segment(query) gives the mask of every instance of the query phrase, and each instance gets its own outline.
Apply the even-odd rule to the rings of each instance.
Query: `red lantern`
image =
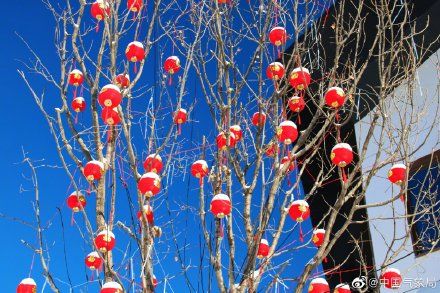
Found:
[[[235,147],[237,141],[236,140],[234,133],[232,132],[229,133],[229,144],[227,141],[226,134],[223,132],[222,132],[217,136],[216,141],[217,145],[220,150],[224,150],[228,147],[233,148]]]
[[[122,287],[119,283],[112,281],[108,282],[106,282],[102,287],[100,291],[100,293],[123,293],[123,291]]]
[[[335,288],[334,293],[351,293],[351,291],[349,285],[345,284],[338,284]]]
[[[255,126],[260,127],[264,126],[266,119],[266,114],[263,112],[257,112],[253,114],[252,119],[252,124]]]
[[[147,223],[151,225],[154,224],[154,217],[153,210],[149,204],[145,204],[147,205],[144,205],[142,210],[145,216]],[[140,222],[141,220],[142,222],[142,212],[140,211],[138,211],[137,216]]]
[[[119,116],[117,108],[114,108],[106,107],[102,110],[101,117],[106,125],[110,125],[110,126],[119,124],[121,121],[120,117]]]
[[[280,169],[281,168],[283,168],[285,164],[290,164],[288,163],[292,160],[287,156],[284,156],[281,161]],[[289,166],[288,168],[288,172],[289,170],[290,172],[294,170],[295,169],[295,165],[294,161],[292,161]]]
[[[278,47],[285,44],[287,39],[287,33],[284,27],[275,27],[273,28],[272,28],[269,34],[269,39],[272,44]]]
[[[16,292],[19,293],[35,293],[37,289],[37,287],[35,281],[31,278],[26,278],[22,280],[17,287]]]
[[[313,232],[312,242],[316,245],[315,246],[319,247],[323,244],[325,236],[325,230],[323,229],[315,229]]]
[[[129,43],[127,47],[125,52],[126,56],[127,59],[132,62],[140,62],[145,59],[145,52],[144,47],[141,42],[135,41],[130,43]]]
[[[326,280],[323,278],[316,278],[311,281],[311,282],[308,289],[308,293],[330,293],[330,289],[328,284]]]
[[[85,111],[86,105],[85,101],[83,97],[77,97],[75,98],[74,98],[71,104],[72,109],[77,113]]]
[[[153,287],[156,288],[158,284],[158,280],[156,278],[154,274],[153,276],[153,280],[152,284],[153,282]]]
[[[334,146],[331,152],[331,157],[332,163],[339,167],[343,168],[344,167],[351,163],[353,159],[353,154],[352,149],[349,144],[345,143],[338,143],[338,144]]]
[[[128,74],[120,74],[116,76],[114,82],[119,88],[124,89],[130,86],[130,78]]]
[[[77,192],[73,192],[67,199],[67,204],[69,208],[73,210],[73,212],[78,212],[83,209],[86,205],[86,200],[84,196],[81,193]]]
[[[214,216],[218,218],[222,218],[229,215],[231,212],[232,207],[231,204],[229,196],[228,196],[224,194],[216,194],[211,201],[210,206],[210,210],[214,215]]]
[[[303,67],[298,67],[293,70],[290,75],[289,80],[290,85],[296,89],[297,90],[303,90],[307,89],[310,84],[311,79],[310,74],[308,69]]]
[[[268,65],[266,72],[267,78],[277,81],[283,78],[285,71],[284,65],[279,62],[274,62]]]
[[[257,257],[260,259],[268,256],[270,248],[269,245],[268,241],[265,239],[261,239],[260,243],[258,247]]]
[[[159,173],[161,172],[163,167],[163,163],[161,158],[159,154],[150,154],[146,159],[143,164],[144,168],[146,172],[152,172]]]
[[[230,128],[230,130],[234,135],[237,142],[241,140],[243,136],[243,133],[240,126],[238,125],[232,125]]]
[[[81,85],[83,83],[84,79],[83,74],[80,70],[76,69],[74,69],[69,73],[69,77],[68,81],[70,85],[77,86]]]
[[[293,201],[289,209],[289,216],[294,220],[297,222],[302,222],[310,217],[310,209],[308,203],[304,200],[296,200],[294,201]]]
[[[201,179],[209,174],[209,170],[207,162],[204,160],[198,160],[194,162],[191,167],[191,174],[195,177]]]
[[[94,251],[94,252],[89,253],[85,259],[85,263],[87,267],[91,270],[98,270],[101,268],[103,261],[103,260],[98,253],[99,252]]]
[[[186,122],[187,120],[187,111],[185,109],[181,108],[175,112],[174,118],[174,122],[177,124],[182,124]]]
[[[220,4],[228,4],[232,1],[230,0],[217,0],[217,3]]]
[[[108,84],[102,88],[98,96],[98,100],[99,104],[103,107],[110,107],[114,108],[118,106],[121,103],[122,97],[120,90],[118,86],[112,84]]]
[[[326,105],[332,108],[336,109],[342,107],[345,101],[345,94],[342,88],[336,87],[332,87],[327,90],[327,91],[325,95],[325,101]]]
[[[294,122],[287,120],[282,122],[281,122],[278,128],[277,129],[277,135],[279,142],[283,143],[287,145],[291,144],[297,139],[298,135],[297,127]]]
[[[110,251],[114,248],[115,244],[115,237],[113,233],[111,231],[103,230],[96,236],[95,240],[95,244],[98,249],[103,253]]]
[[[392,183],[396,184],[400,184],[404,182],[406,178],[406,166],[403,164],[394,164],[388,173],[388,178]]]
[[[107,1],[102,0],[98,0],[91,4],[91,14],[96,20],[100,21],[110,14],[110,7]]]
[[[388,268],[381,274],[380,279],[380,283],[384,285],[386,288],[391,289],[395,289],[399,288],[402,282],[402,278],[401,274],[399,270],[394,268]]]
[[[148,173],[143,174],[139,181],[138,182],[138,189],[141,193],[142,194],[148,197],[155,195],[160,191],[161,187],[161,182],[160,178],[156,173],[152,172],[148,172]]]
[[[143,1],[141,0],[128,0],[127,3],[127,7],[130,11],[135,12],[135,13],[140,11],[143,5]]]
[[[299,96],[294,96],[289,99],[288,104],[289,109],[293,112],[297,112],[298,113],[302,111],[305,107],[305,102],[303,97]]]
[[[267,149],[265,153],[266,155],[266,156],[270,157],[274,157],[275,156],[277,152],[278,146],[277,144],[272,142],[272,143],[269,144]]]
[[[100,180],[101,177],[104,172],[104,165],[103,163],[96,160],[92,160],[92,161],[87,162],[85,166],[84,165],[83,173],[87,180],[91,182],[91,181],[96,180]]]
[[[167,58],[164,63],[164,70],[171,75],[177,73],[180,69],[181,67],[179,58],[176,56],[171,56]]]

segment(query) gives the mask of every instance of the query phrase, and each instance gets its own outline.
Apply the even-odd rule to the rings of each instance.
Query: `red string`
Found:
[[[300,227],[299,236],[300,242],[304,242],[304,237],[301,223],[299,223],[299,229]]]
[[[100,25],[100,21],[98,21],[96,25],[95,30],[96,33],[99,32]]]
[[[347,176],[345,172],[344,168],[340,168],[342,169],[343,182],[346,183],[347,181]]]

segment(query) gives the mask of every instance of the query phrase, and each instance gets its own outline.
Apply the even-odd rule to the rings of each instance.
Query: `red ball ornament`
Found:
[[[115,246],[115,237],[113,233],[111,231],[103,230],[96,236],[95,240],[95,244],[98,249],[103,253],[105,253],[112,250]]]
[[[110,125],[110,126],[119,124],[121,121],[121,119],[118,113],[118,112],[117,108],[114,108],[106,107],[102,110],[101,117],[105,124]]]
[[[217,145],[220,150],[224,150],[228,147],[233,148],[235,147],[237,141],[236,140],[234,133],[232,132],[229,133],[229,144],[227,141],[226,135],[224,132],[220,132],[216,139],[216,141]]]
[[[310,73],[308,69],[303,67],[294,68],[290,75],[289,80],[290,85],[293,87],[297,90],[303,90],[307,89],[310,84],[311,80]]]
[[[338,87],[332,87],[327,90],[327,91],[325,95],[325,101],[326,105],[332,108],[336,109],[342,107],[345,102],[345,94],[342,88]]]
[[[209,170],[207,162],[204,160],[198,160],[194,162],[191,167],[191,172],[192,176],[193,176],[200,179],[208,175],[209,174]]]
[[[144,204],[142,211],[145,216],[147,223],[151,225],[154,224],[154,216],[152,207],[148,204],[146,204],[145,206]],[[138,211],[137,216],[140,222],[141,220],[142,222],[142,212],[140,211]]]
[[[160,192],[161,186],[161,182],[160,178],[156,173],[152,172],[148,172],[148,173],[143,174],[139,181],[138,182],[138,189],[141,193],[142,194],[148,197],[150,197],[155,195]]]
[[[145,59],[145,52],[144,47],[142,43],[137,41],[136,41],[129,43],[125,51],[126,57],[129,61],[134,62],[140,62]]]
[[[303,97],[299,96],[294,96],[289,99],[288,104],[289,109],[293,112],[299,113],[300,112],[305,108],[305,102]]]
[[[310,217],[310,209],[308,203],[304,200],[294,200],[290,206],[289,211],[289,215],[294,221],[298,222],[302,222]]]
[[[143,164],[144,168],[146,172],[152,172],[157,173],[157,174],[161,172],[163,168],[163,164],[162,159],[159,154],[150,154],[146,159]]]
[[[316,278],[311,281],[311,282],[308,289],[308,293],[330,293],[330,290],[328,282],[323,278]]]
[[[243,136],[243,133],[241,127],[238,125],[232,125],[230,128],[230,130],[234,135],[237,142],[241,140]]]
[[[83,74],[80,70],[76,69],[74,69],[69,73],[69,77],[68,81],[70,85],[77,86],[81,85],[83,83],[84,79]]]
[[[37,286],[35,282],[32,278],[26,278],[22,280],[17,287],[16,292],[19,293],[35,293],[37,289]]]
[[[120,90],[118,86],[112,84],[108,84],[102,88],[98,96],[98,100],[99,104],[103,107],[112,107],[112,108],[116,107],[121,103],[122,99],[122,95]]]
[[[127,3],[127,7],[130,11],[135,12],[135,13],[140,11],[143,5],[143,0],[128,0]]]
[[[130,78],[128,74],[120,74],[116,76],[114,82],[119,88],[124,89],[130,86]]]
[[[335,288],[334,293],[351,293],[351,292],[350,288],[348,284],[338,284]]]
[[[290,164],[288,163],[292,160],[287,156],[284,156],[281,161],[280,168],[283,168],[285,164]],[[295,169],[295,165],[294,161],[292,161],[289,166],[288,168],[288,172],[289,170],[290,172],[294,170]]]
[[[100,180],[102,175],[104,172],[104,164],[101,162],[96,160],[92,160],[92,161],[87,162],[85,166],[84,165],[83,173],[87,180],[91,182],[91,181],[96,180]]]
[[[263,112],[257,112],[253,114],[252,119],[252,124],[255,126],[260,127],[264,126],[266,119],[266,114]]]
[[[187,120],[187,111],[185,109],[181,108],[175,112],[174,117],[174,123],[178,124],[182,124],[186,122]]]
[[[228,196],[224,194],[216,194],[211,201],[210,206],[210,210],[214,215],[214,216],[218,218],[222,218],[229,215],[231,212],[232,207],[231,204],[229,196]]]
[[[181,67],[179,58],[176,56],[171,56],[167,58],[164,63],[164,69],[167,73],[172,74],[173,74],[177,73],[180,69]]]
[[[73,192],[67,199],[67,204],[70,209],[72,209],[73,212],[78,212],[83,209],[86,205],[86,201],[85,196],[78,192]]]
[[[338,144],[334,146],[331,152],[331,159],[333,164],[337,166],[342,168],[348,165],[352,162],[353,158],[353,153],[352,149],[349,144],[345,143],[338,143]]]
[[[316,247],[320,247],[323,244],[325,236],[325,230],[323,229],[315,229],[313,232],[312,242],[314,243]]]
[[[257,257],[260,259],[261,259],[268,256],[270,248],[268,241],[265,239],[261,239],[260,243],[258,247]]]
[[[400,184],[404,182],[406,178],[406,166],[403,164],[394,164],[388,173],[388,178],[392,183],[396,184]]]
[[[274,62],[268,65],[266,72],[267,78],[277,81],[283,78],[283,77],[285,73],[285,69],[283,65],[279,62]]]
[[[84,111],[86,107],[86,103],[84,98],[82,97],[77,97],[75,98],[74,98],[71,104],[72,109],[76,112],[79,113]]]
[[[273,28],[272,28],[269,34],[269,39],[272,44],[278,47],[285,44],[287,39],[287,33],[285,28],[281,27],[275,27]]]
[[[400,286],[402,282],[402,278],[401,274],[399,270],[394,268],[388,268],[381,274],[380,279],[380,283],[384,285],[386,288],[391,289],[398,289]]]
[[[298,132],[296,124],[291,121],[288,120],[281,122],[278,128],[277,129],[277,135],[279,142],[283,143],[287,145],[291,144],[296,140],[298,136]]]
[[[100,293],[123,293],[123,289],[121,285],[119,283],[112,281],[108,282],[106,282],[102,287],[100,291]]]
[[[91,270],[99,270],[101,267],[103,263],[103,260],[98,253],[98,252],[95,251],[88,254],[85,259],[85,263],[87,267]]]

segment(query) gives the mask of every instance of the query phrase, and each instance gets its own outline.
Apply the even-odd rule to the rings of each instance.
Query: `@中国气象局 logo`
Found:
[[[362,276],[354,279],[351,284],[354,289],[362,289],[367,287],[368,286],[369,288],[373,288],[377,287],[378,283],[378,280],[374,278],[370,279],[366,279],[368,278],[364,276]]]

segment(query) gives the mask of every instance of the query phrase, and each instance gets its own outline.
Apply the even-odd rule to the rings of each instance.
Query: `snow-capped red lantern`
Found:
[[[130,78],[128,74],[119,74],[115,77],[114,82],[119,88],[124,89],[128,87],[129,87],[130,83]]]
[[[91,14],[96,20],[100,21],[110,14],[110,7],[108,2],[103,0],[98,0],[91,4]]]
[[[289,109],[293,112],[299,113],[300,112],[305,108],[305,102],[303,97],[301,96],[294,96],[289,99],[288,104]]]
[[[352,149],[350,145],[346,143],[337,143],[333,148],[331,152],[331,159],[333,164],[337,166],[342,168],[348,165],[352,162],[353,158],[353,153]]]
[[[156,173],[152,172],[148,172],[148,173],[143,174],[139,181],[138,182],[138,189],[141,193],[142,194],[148,197],[155,195],[160,192],[161,186],[161,182],[160,178]]]
[[[68,81],[70,85],[76,86],[80,86],[83,83],[84,79],[83,74],[80,70],[76,69],[74,69],[69,73],[69,77]]]
[[[406,178],[406,166],[403,164],[398,163],[400,164],[395,164],[393,165],[388,173],[388,178],[391,182],[396,184],[400,184],[404,182]]]
[[[115,244],[115,238],[114,234],[110,231],[106,230],[102,230],[96,237],[95,240],[95,244],[98,249],[103,253],[110,251],[114,248]]]
[[[309,70],[306,68],[302,67],[298,67],[298,68],[293,69],[290,75],[289,80],[290,85],[297,90],[303,90],[307,89],[310,84],[311,79]]]
[[[257,112],[253,114],[252,119],[252,123],[254,126],[261,127],[265,124],[266,118],[266,114],[263,112]]]
[[[270,248],[268,241],[265,239],[261,239],[260,243],[258,247],[257,257],[260,258],[260,259],[268,256]]]
[[[348,284],[339,284],[335,287],[334,292],[335,293],[351,293],[351,292],[350,288]]]
[[[325,95],[325,101],[326,105],[332,108],[336,109],[342,107],[345,102],[345,94],[342,88],[338,87],[332,87],[327,90],[327,91]]]
[[[37,289],[37,286],[35,282],[32,278],[26,278],[22,280],[17,287],[16,293],[35,293]]]
[[[285,73],[285,69],[283,65],[279,62],[274,62],[270,63],[266,70],[267,79],[268,78],[277,81],[283,78],[283,77]]]
[[[88,181],[99,180],[104,172],[104,164],[101,162],[96,160],[92,160],[92,161],[87,162],[85,166],[84,165],[83,173],[86,178]]]
[[[101,117],[105,124],[110,125],[110,126],[119,124],[121,121],[117,108],[114,108],[106,107],[102,110],[101,115]]]
[[[191,174],[195,177],[201,179],[206,176],[208,175],[209,171],[208,165],[206,161],[204,160],[198,160],[194,162],[191,167]]]
[[[181,67],[180,63],[180,59],[176,56],[171,56],[167,58],[164,63],[164,69],[167,73],[172,75],[173,74],[177,73],[180,69]]]
[[[152,283],[153,283],[153,287],[156,288],[158,284],[158,281],[156,277],[155,276],[154,274],[152,277],[153,278]]]
[[[313,242],[315,246],[319,247],[323,244],[325,236],[325,230],[323,229],[315,229],[313,232],[312,242]]]
[[[285,44],[287,39],[287,33],[285,28],[281,27],[275,27],[273,28],[272,28],[269,34],[269,39],[272,44],[278,47]]]
[[[186,122],[187,120],[187,113],[186,109],[181,108],[177,110],[174,115],[174,123],[178,124],[182,124]]]
[[[140,11],[143,5],[143,0],[128,0],[127,3],[127,7],[130,11],[135,12],[135,13]]]
[[[98,96],[98,100],[99,104],[103,107],[116,107],[121,103],[122,99],[122,95],[120,90],[119,87],[113,84],[108,84],[103,87],[100,92]]]
[[[146,159],[143,164],[145,171],[148,172],[160,173],[162,171],[163,165],[162,159],[159,154],[150,154]]]
[[[402,278],[401,274],[399,270],[394,268],[388,268],[381,274],[380,279],[380,283],[384,285],[386,288],[391,289],[395,289],[399,288],[402,282]]]
[[[134,42],[129,43],[125,51],[126,57],[130,62],[140,62],[145,59],[145,51],[144,47],[142,43],[137,41],[132,41]]]
[[[72,209],[73,212],[78,212],[83,209],[86,205],[86,200],[83,194],[80,194],[82,193],[74,191],[67,199],[67,204],[70,209]]]
[[[224,150],[228,147],[233,148],[235,147],[237,141],[233,132],[230,132],[229,135],[229,142],[227,142],[227,137],[225,133],[224,132],[220,132],[216,139],[216,141],[217,145],[220,150]]]
[[[214,215],[214,216],[218,218],[222,218],[229,215],[231,212],[232,207],[231,204],[229,196],[228,196],[224,194],[216,194],[211,201],[210,206],[210,210]]]
[[[328,282],[323,278],[316,278],[311,281],[311,282],[308,289],[308,293],[330,293],[330,290]]]
[[[280,164],[280,168],[283,168],[285,164],[290,164],[288,163],[292,160],[287,156],[284,156],[281,161]],[[295,169],[295,165],[294,161],[292,161],[289,166],[287,170],[291,172],[292,171]]]
[[[236,141],[240,141],[242,139],[243,135],[243,133],[241,127],[238,125],[233,125],[230,127],[230,131],[234,134]]]
[[[138,211],[137,216],[140,222],[141,221],[144,213],[147,223],[151,225],[154,224],[154,216],[152,207],[148,204],[145,204],[142,209],[142,211]],[[141,213],[143,212],[143,214]]]
[[[77,97],[75,98],[74,98],[71,104],[72,109],[76,112],[79,113],[84,111],[86,107],[86,103],[84,98],[82,97]]]
[[[98,252],[95,251],[88,254],[85,259],[85,263],[87,267],[91,270],[96,270],[100,269],[103,263],[103,260],[98,253]]]
[[[282,122],[281,122],[277,129],[277,135],[279,142],[283,143],[287,145],[291,144],[296,140],[298,136],[298,132],[296,124],[291,121],[287,120]]]
[[[296,200],[291,203],[289,210],[289,216],[294,220],[297,222],[302,222],[310,217],[310,209],[308,203],[304,200]]]
[[[112,281],[108,282],[106,282],[102,287],[100,291],[100,293],[123,293],[123,289],[121,285],[119,283]]]

